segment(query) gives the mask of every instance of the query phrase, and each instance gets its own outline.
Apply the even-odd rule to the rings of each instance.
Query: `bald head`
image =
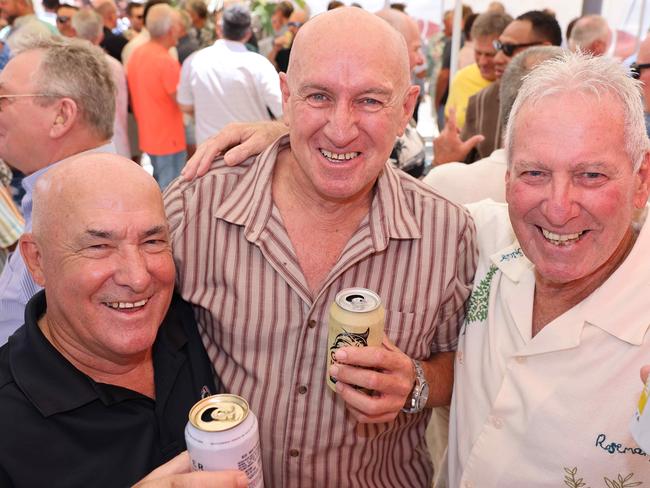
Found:
[[[639,79],[642,83],[645,113],[650,113],[650,68],[641,68],[639,75]],[[641,42],[637,56],[637,64],[640,65],[650,64],[650,36],[648,36]]]
[[[48,339],[76,367],[93,378],[97,371],[109,371],[117,365],[137,364],[149,355],[159,327],[167,311],[173,291],[175,274],[167,224],[160,191],[154,179],[135,163],[116,155],[106,154],[84,154],[59,163],[38,179],[33,196],[33,232],[24,234],[20,242],[21,253],[34,280],[45,289],[47,308],[44,319],[39,325]]]
[[[287,74],[290,84],[293,75],[300,70],[304,69],[305,61],[311,59],[319,52],[330,52],[344,57],[351,52],[362,53],[380,52],[385,63],[391,65],[405,87],[409,82],[409,58],[405,39],[401,34],[376,15],[354,7],[343,7],[323,13],[313,18],[300,29],[294,41]],[[364,66],[356,66],[357,70]]]
[[[409,67],[411,71],[417,66],[424,62],[421,52],[421,40],[417,24],[413,18],[402,12],[393,8],[388,8],[379,11],[375,14],[387,22],[403,36],[407,45],[409,60]]]
[[[69,159],[55,166],[38,180],[33,193],[33,233],[38,237],[53,237],[54,232],[67,232],[66,223],[76,219],[75,210],[90,201],[97,203],[103,202],[108,208],[124,208],[126,202],[146,201],[155,206],[162,212],[162,200],[159,188],[154,179],[139,166],[132,161],[117,155],[109,154],[83,154]]]

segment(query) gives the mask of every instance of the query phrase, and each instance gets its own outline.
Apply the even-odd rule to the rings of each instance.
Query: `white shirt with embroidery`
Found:
[[[635,443],[628,428],[642,388],[639,372],[641,366],[650,362],[650,224],[643,227],[634,247],[622,265],[589,297],[545,326],[535,337],[531,339],[534,284],[533,265],[523,254],[510,228],[506,205],[485,201],[469,206],[476,223],[481,254],[465,323],[460,336],[455,366],[455,387],[451,410],[449,445],[449,487],[505,488],[512,487],[626,488],[650,486],[650,457]]]

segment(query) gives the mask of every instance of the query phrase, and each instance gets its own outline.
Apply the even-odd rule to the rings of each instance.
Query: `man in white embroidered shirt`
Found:
[[[453,354],[475,263],[474,229],[467,213],[387,162],[394,143],[410,119],[419,88],[410,85],[407,47],[403,36],[381,18],[357,8],[341,8],[317,16],[302,27],[295,39],[287,73],[281,75],[283,106],[290,133],[269,146],[258,158],[231,169],[219,160],[204,177],[194,182],[175,181],[165,194],[181,294],[194,305],[208,353],[225,388],[248,399],[259,420],[265,484],[274,487],[431,487],[432,471],[424,434],[431,406],[445,404],[450,399]],[[387,310],[384,341],[381,347],[343,348],[336,353],[338,364],[327,371],[328,310],[338,291],[350,287],[370,288],[380,295]],[[328,372],[338,379],[336,393],[325,385]],[[430,388],[428,402],[420,393],[426,381]],[[375,391],[372,397],[354,388],[353,384]]]
[[[449,440],[450,486],[510,487],[585,486],[637,486],[650,480],[648,458],[631,437],[628,427],[640,390],[637,371],[648,362],[650,314],[647,291],[650,280],[650,227],[634,217],[648,201],[648,147],[639,86],[616,61],[606,57],[590,58],[580,54],[565,54],[561,59],[544,62],[529,75],[520,90],[509,119],[506,134],[509,167],[506,177],[506,199],[509,205],[481,202],[472,209],[477,228],[480,257],[473,291],[460,339],[455,365],[455,382]]]

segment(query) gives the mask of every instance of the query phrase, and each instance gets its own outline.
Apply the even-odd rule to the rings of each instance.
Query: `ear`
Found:
[[[70,98],[64,97],[57,102],[55,115],[49,132],[49,136],[54,139],[58,139],[68,133],[75,124],[80,114],[76,102]]]
[[[633,202],[635,207],[639,209],[643,208],[648,202],[648,197],[650,193],[650,152],[646,152],[641,165],[636,176],[636,187]]]
[[[279,73],[280,80],[280,84],[282,96],[282,105],[285,124],[289,125],[291,121],[289,101],[290,95],[290,90],[286,73],[283,72]]]
[[[419,93],[420,89],[417,85],[413,85],[409,87],[409,88],[404,98],[402,106],[403,111],[401,115],[400,125],[397,136],[402,136],[406,127],[413,116],[414,109]]]
[[[42,255],[39,246],[32,233],[24,233],[19,240],[19,249],[26,266],[34,280],[39,286],[44,287],[45,285],[45,280],[42,263]]]

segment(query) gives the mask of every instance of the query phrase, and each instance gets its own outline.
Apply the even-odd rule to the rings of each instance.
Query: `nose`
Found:
[[[493,59],[494,59],[494,63],[500,65],[505,65],[508,61],[508,57],[504,54],[502,50],[498,50],[495,55]]]
[[[549,193],[542,206],[542,210],[549,223],[555,227],[560,227],[568,223],[579,214],[580,208],[578,203],[577,192],[579,191],[568,177],[554,177],[549,187]]]
[[[327,138],[337,147],[343,148],[356,139],[359,133],[358,124],[358,116],[352,102],[344,101],[337,101],[328,115],[328,119],[324,132]]]
[[[128,287],[135,293],[140,293],[146,290],[151,282],[151,276],[146,257],[140,249],[136,248],[130,248],[122,251],[119,256],[116,271],[114,274],[114,279],[117,285]]]

